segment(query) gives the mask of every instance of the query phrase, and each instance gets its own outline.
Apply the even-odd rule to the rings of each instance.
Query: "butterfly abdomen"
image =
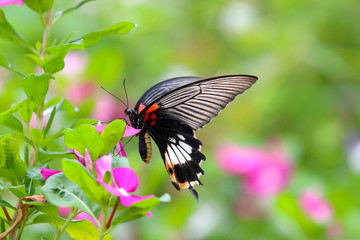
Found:
[[[139,137],[139,149],[140,155],[143,161],[147,164],[150,162],[152,155],[152,150],[151,141],[150,137],[148,133],[144,131],[145,132],[140,132]]]

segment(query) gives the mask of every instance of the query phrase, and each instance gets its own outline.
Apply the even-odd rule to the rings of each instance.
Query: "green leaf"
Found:
[[[101,30],[89,33],[82,37],[82,43],[84,47],[89,47],[94,45],[102,39],[103,37],[115,34],[125,34],[135,27],[135,24],[131,22],[127,21],[123,21],[123,22],[118,23]]]
[[[24,78],[24,80],[19,83],[19,86],[23,88],[26,95],[30,98],[34,100],[35,104],[41,108],[43,107],[44,103],[44,99],[46,94],[48,90],[49,84],[50,79],[54,79],[54,77],[49,74],[45,73],[33,73]]]
[[[11,204],[4,200],[0,200],[0,206],[3,206],[8,207],[16,211],[17,210],[16,207],[12,206]]]
[[[44,178],[41,173],[41,168],[39,167],[29,167],[27,169],[26,168],[27,176],[31,179],[35,180],[41,184],[42,186],[45,182]]]
[[[46,151],[40,148],[38,148],[38,162],[43,163],[49,162],[55,159],[62,158],[71,158],[75,159],[76,158],[74,154],[71,152],[54,152]]]
[[[89,2],[94,1],[96,0],[83,0],[81,1],[72,7],[65,9],[60,11],[55,14],[55,18],[54,21],[59,18],[63,15],[71,12],[79,8],[83,5]]]
[[[24,104],[20,106],[19,111],[18,111],[21,118],[23,120],[27,123],[29,123],[32,117],[34,109],[34,102],[30,99],[26,100],[28,101],[24,101]]]
[[[67,55],[68,51],[78,49],[84,49],[94,45],[102,39],[103,37],[115,34],[125,34],[135,27],[135,24],[127,21],[125,21],[113,25],[104,29],[97,31],[89,33],[77,39],[73,40],[69,43],[50,47],[46,48],[46,52],[48,56],[45,60],[43,67],[46,73],[52,74],[57,72],[63,69],[65,65],[64,60],[65,56]]]
[[[125,131],[125,127],[126,125],[124,121],[120,120],[115,120],[110,123],[105,128],[100,135],[104,143],[104,148],[102,149],[100,154],[103,155],[107,154],[111,149],[115,147],[115,145],[119,142]]]
[[[130,221],[144,216],[153,208],[159,204],[159,200],[155,197],[151,197],[153,198],[143,200],[132,205],[119,216],[113,220],[112,224],[111,222],[112,227],[114,227],[119,224],[121,223]]]
[[[0,124],[4,123],[5,121],[11,117],[13,113],[17,112],[23,105],[27,104],[27,102],[32,101],[29,99],[27,99],[13,106],[9,109],[5,111],[0,113]]]
[[[31,129],[30,131],[31,137],[35,145],[39,147],[43,143],[44,137],[43,132],[39,129]]]
[[[12,136],[6,135],[0,138],[0,176],[7,179],[14,185],[19,185],[21,181],[26,175],[26,164],[20,159],[19,154],[19,145],[17,141]]]
[[[27,76],[18,70],[14,68],[9,64],[8,63],[5,57],[1,55],[0,56],[0,66],[2,66],[15,73],[20,75],[20,76],[24,77]]]
[[[105,207],[110,196],[110,194],[106,191],[104,187],[100,185],[92,175],[86,170],[84,166],[77,161],[62,159],[62,167],[65,175],[68,179],[77,184],[80,188],[91,201],[97,203],[101,206]]]
[[[71,104],[67,99],[58,97],[56,97],[47,101],[44,107],[46,109],[47,109],[53,106],[56,106],[56,111],[60,111],[61,110],[71,113],[75,111],[74,107]]]
[[[65,65],[64,60],[65,56],[67,55],[68,51],[75,49],[84,49],[84,48],[81,43],[82,42],[73,42],[75,43],[64,44],[50,47],[46,48],[46,51],[49,57],[45,59],[45,62],[43,68],[46,73],[52,74],[57,72],[63,69]]]
[[[16,118],[13,116],[11,116],[5,120],[2,124],[7,127],[17,131],[21,133],[22,135],[23,131],[23,126],[21,122]]]
[[[52,6],[54,2],[54,0],[23,0],[24,3],[30,8],[35,11],[39,13],[42,13],[50,9]]]
[[[47,123],[45,128],[43,129],[43,133],[44,137],[45,137],[50,129],[51,126],[55,116],[56,110],[56,106],[54,106],[52,111],[50,115],[50,117],[48,123]]]
[[[89,119],[83,119],[83,118],[78,120],[70,126],[72,127],[70,128],[75,128],[81,125],[86,124],[95,125],[99,122],[97,120]]]
[[[113,156],[112,159],[112,168],[121,167],[123,167],[130,168],[130,164],[127,158],[126,157],[118,156]]]
[[[88,220],[84,220],[82,221],[75,221],[70,223],[66,229],[66,231],[72,239],[81,240],[95,240],[99,239],[100,234],[99,230],[95,227],[93,223],[92,223]],[[108,234],[101,239],[106,240],[110,240],[112,239],[110,235]]]
[[[18,34],[6,19],[3,11],[0,8],[0,38],[2,38],[14,43],[21,44],[31,48],[31,45],[24,40],[23,37]]]
[[[85,149],[88,149],[93,161],[97,160],[101,152],[104,147],[104,143],[100,135],[93,126],[89,125],[82,125],[75,129],[65,129],[64,139],[65,143],[68,149],[73,149],[79,151],[85,157]]]
[[[64,207],[77,207],[91,216],[96,219],[96,215],[99,211],[99,206],[90,201],[79,187],[78,185],[74,183],[67,179],[63,173],[58,173],[48,178],[44,186],[42,186],[41,190],[45,197],[48,202],[57,206]]]
[[[38,65],[42,68],[43,68],[44,62],[39,55],[35,54],[27,54],[26,56],[32,60]],[[40,49],[39,52],[41,51]]]

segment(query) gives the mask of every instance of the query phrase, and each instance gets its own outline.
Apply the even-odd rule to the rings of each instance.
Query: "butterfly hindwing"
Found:
[[[164,117],[160,117],[156,120],[156,124],[150,128],[149,132],[152,137],[158,146],[166,168],[171,178],[172,183],[178,190],[182,189],[191,188],[197,184],[201,184],[200,177],[204,172],[201,167],[201,163],[207,158],[200,152],[202,144],[195,136],[195,132],[187,125],[180,121]]]

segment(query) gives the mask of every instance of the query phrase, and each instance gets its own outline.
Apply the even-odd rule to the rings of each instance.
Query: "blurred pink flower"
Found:
[[[100,119],[103,121],[108,122],[113,120],[119,118],[123,117],[124,107],[121,107],[118,101],[108,94],[107,94],[103,96],[103,97],[96,101],[94,111],[93,109],[92,117],[95,119]]]
[[[131,205],[137,202],[153,197],[153,195],[140,196],[134,195],[129,194],[137,190],[138,184],[138,178],[133,170],[129,168],[121,167],[117,167],[112,170],[112,160],[111,156],[107,155],[98,159],[95,163],[95,167],[97,175],[97,180],[107,191],[113,195],[118,196],[122,205],[126,207]],[[113,180],[109,183],[103,181],[106,172],[111,172]]]
[[[96,88],[93,82],[87,81],[89,82],[85,82],[75,83],[68,87],[68,89],[65,94],[66,94],[66,98],[72,103],[80,103],[86,99],[92,98],[94,97],[95,89]]]
[[[262,196],[272,196],[277,194],[285,188],[292,174],[292,161],[281,144],[276,141],[270,141],[265,147],[261,148],[252,146],[248,147],[241,147],[230,145],[221,146],[216,149],[216,157],[221,167],[228,173],[233,175],[242,176],[243,178],[244,189],[246,194]]]
[[[58,173],[60,173],[63,171],[58,171],[45,168],[41,168],[41,175],[43,176],[45,181],[51,176]]]
[[[65,66],[61,73],[69,75],[70,77],[76,74],[82,73],[84,71],[88,61],[88,58],[86,54],[82,51],[70,51],[66,56],[64,60],[65,64]]]
[[[299,201],[300,205],[305,213],[311,218],[315,221],[319,223],[324,223],[328,222],[332,218],[333,212],[332,208],[329,202],[324,199],[319,193],[311,189],[307,189],[301,193],[299,199]]]
[[[31,129],[36,128],[37,116],[33,111],[32,116],[29,123],[29,128]],[[43,116],[43,120],[42,127],[45,127],[48,123],[50,116],[51,112],[48,114],[44,114]]]
[[[0,6],[13,5],[18,5],[23,6],[24,4],[22,0],[0,0]]]
[[[79,220],[88,220],[92,223],[97,227],[96,221],[89,215],[87,213],[83,212],[82,212],[77,215],[76,215],[74,219]],[[70,214],[70,207],[58,207],[58,215],[64,218],[67,218]],[[100,212],[99,221],[100,223],[102,220],[102,212]]]
[[[328,225],[326,229],[326,234],[329,239],[339,239],[339,237],[343,232],[343,227],[341,223],[333,221],[333,222]]]

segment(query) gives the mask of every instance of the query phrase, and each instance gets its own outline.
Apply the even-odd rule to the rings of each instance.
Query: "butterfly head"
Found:
[[[137,129],[142,129],[143,127],[144,122],[140,114],[135,110],[133,110],[128,108],[124,110],[124,114],[129,118],[131,126]]]

